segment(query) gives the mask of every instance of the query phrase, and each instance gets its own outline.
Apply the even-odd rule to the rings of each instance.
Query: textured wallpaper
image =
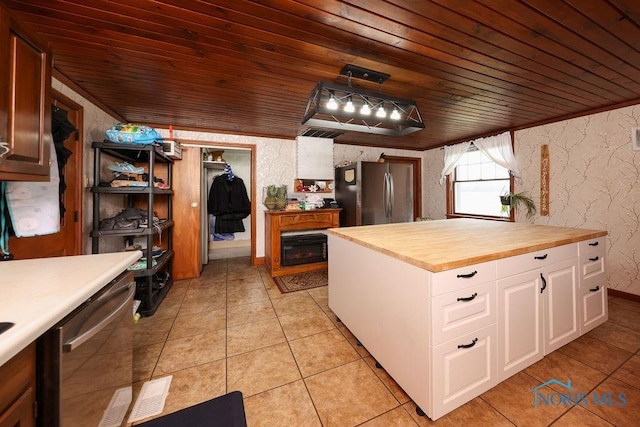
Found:
[[[550,162],[549,217],[536,217],[535,223],[606,230],[608,234],[607,261],[609,287],[640,296],[640,151],[632,150],[631,129],[640,125],[640,106],[633,106],[515,132],[515,151],[524,182],[516,190],[530,191],[537,203],[540,198],[540,151],[542,145],[548,144]]]
[[[549,215],[544,217],[537,215],[532,222],[541,224],[604,230],[608,232],[607,262],[609,287],[640,296],[640,151],[632,151],[631,128],[640,126],[640,106],[634,106],[518,131],[515,134],[515,153],[523,179],[521,184],[516,186],[516,191],[528,191],[539,208],[540,194],[540,179],[541,145],[548,145],[550,162]],[[429,173],[424,177],[428,195],[425,208],[426,215],[436,219],[445,217],[445,189],[438,184],[438,176],[443,165],[444,150],[436,149],[425,152],[425,162]],[[524,214],[519,213],[515,221],[525,222]]]

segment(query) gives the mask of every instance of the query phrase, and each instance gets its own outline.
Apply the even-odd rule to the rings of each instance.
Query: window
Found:
[[[451,189],[450,214],[457,216],[477,216],[503,218],[510,218],[510,213],[503,211],[499,196],[510,191],[511,187],[511,181],[509,170],[499,165],[471,145],[467,152],[463,154],[450,178]]]

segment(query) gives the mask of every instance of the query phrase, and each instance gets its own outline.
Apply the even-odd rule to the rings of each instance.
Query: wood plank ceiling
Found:
[[[353,85],[416,101],[427,127],[421,131],[398,138],[346,131],[335,142],[423,150],[478,137],[640,102],[640,3],[636,0],[296,0],[215,0],[2,0],[25,26],[49,42],[53,49],[55,73],[61,79],[68,79],[125,121],[167,127],[293,139],[308,128],[300,123],[311,89],[321,80],[347,83],[339,71],[348,63],[390,74],[390,78],[381,86],[358,79]]]

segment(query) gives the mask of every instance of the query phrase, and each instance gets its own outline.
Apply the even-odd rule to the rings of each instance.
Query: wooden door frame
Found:
[[[177,176],[179,171],[183,166],[188,168],[194,166],[191,154],[185,156],[185,151],[206,148],[220,148],[237,149],[250,151],[251,185],[247,188],[251,202],[250,227],[251,231],[251,264],[255,266],[264,264],[264,258],[256,259],[256,207],[259,202],[257,198],[257,146],[253,144],[233,143],[218,142],[214,140],[188,140],[180,138],[180,143],[184,146],[183,155],[185,160],[177,160],[174,164],[174,180],[173,184],[174,196],[174,236],[176,230],[189,230],[197,232],[195,248],[189,246],[194,244],[190,242],[184,252],[195,251],[195,260],[189,257],[185,258],[184,254],[174,256],[173,263],[174,279],[188,279],[200,276],[202,267],[201,252],[202,238],[201,227],[208,226],[201,223],[201,214],[197,216],[200,227],[193,223],[194,219],[185,214],[180,213],[180,204],[193,206],[196,201],[199,206],[201,200],[200,196],[195,201],[183,195],[190,194],[191,188],[187,188],[183,191],[181,186],[190,187],[193,182],[187,180],[183,182],[182,178]],[[202,165],[202,159],[198,155],[198,166]],[[174,247],[177,251],[178,244],[174,238]],[[189,163],[182,164],[186,159]],[[199,187],[202,180],[198,179]]]
[[[409,164],[413,165],[413,217],[414,221],[418,218],[422,217],[422,159],[420,158],[412,157],[396,156],[384,155],[385,162],[394,163]]]
[[[222,148],[248,150],[250,151],[251,185],[249,190],[250,194],[251,206],[250,224],[251,230],[251,265],[256,266],[264,263],[264,257],[259,264],[256,258],[256,208],[258,201],[256,197],[257,192],[256,188],[257,174],[257,146],[254,144],[230,143],[207,141],[181,140],[179,141],[184,144],[195,145],[199,146],[202,148]]]
[[[74,114],[75,124],[77,130],[75,133],[75,141],[71,150],[73,154],[67,163],[66,170],[74,169],[76,179],[72,182],[66,181],[67,186],[66,191],[73,192],[76,200],[76,212],[72,214],[73,221],[71,225],[73,229],[73,238],[71,242],[66,242],[71,250],[69,255],[78,255],[82,254],[82,239],[84,203],[83,195],[84,167],[84,107],[73,100],[55,89],[52,89],[52,101],[53,105],[60,103],[64,105],[69,114]]]

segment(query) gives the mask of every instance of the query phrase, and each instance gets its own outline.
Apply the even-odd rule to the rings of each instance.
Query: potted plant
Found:
[[[263,192],[264,198],[263,203],[267,209],[272,210],[284,210],[287,205],[287,189],[286,185],[277,186],[275,185],[269,185],[263,188]]]
[[[524,207],[526,210],[526,218],[529,219],[533,218],[537,210],[534,201],[528,196],[526,192],[514,193],[510,192],[500,196],[502,207],[502,212],[509,212],[512,208],[516,213],[519,208]]]

